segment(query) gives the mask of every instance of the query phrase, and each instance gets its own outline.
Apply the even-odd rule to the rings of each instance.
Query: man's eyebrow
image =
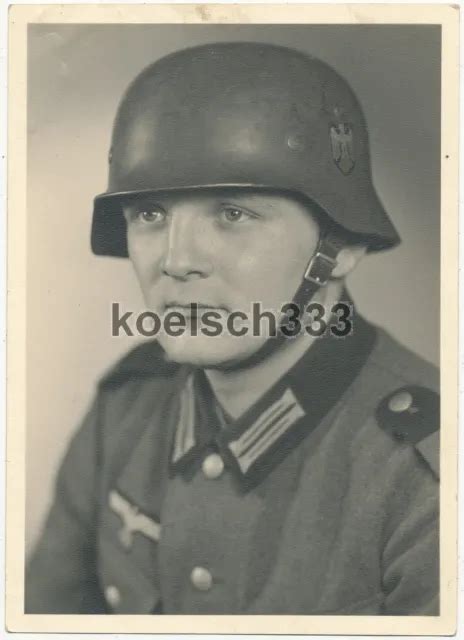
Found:
[[[132,209],[136,207],[140,208],[145,207],[163,207],[162,203],[159,199],[151,198],[144,198],[142,199],[136,199],[129,201],[123,203],[123,208]]]

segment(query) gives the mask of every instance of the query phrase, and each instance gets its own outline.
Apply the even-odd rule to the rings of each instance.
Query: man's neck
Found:
[[[264,360],[247,368],[228,370],[210,369],[205,372],[217,399],[222,407],[232,418],[237,419],[283,376],[284,376],[311,347],[316,339],[305,332],[293,339],[286,340],[281,348],[272,353]],[[332,281],[324,288],[319,290],[312,300],[320,302],[326,310],[325,318],[331,307],[338,299],[343,287],[343,283],[338,281]]]

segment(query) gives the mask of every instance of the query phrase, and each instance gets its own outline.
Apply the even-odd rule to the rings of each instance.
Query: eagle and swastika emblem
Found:
[[[120,518],[122,522],[122,526],[118,533],[119,540],[122,546],[127,550],[131,549],[133,542],[133,534],[139,533],[157,543],[160,538],[161,528],[160,524],[139,511],[138,507],[133,505],[117,492],[114,490],[109,493],[109,503],[110,507]]]
[[[348,175],[353,169],[355,165],[353,146],[353,131],[351,125],[347,123],[340,123],[330,127],[330,137],[332,153],[335,164],[344,175]]]

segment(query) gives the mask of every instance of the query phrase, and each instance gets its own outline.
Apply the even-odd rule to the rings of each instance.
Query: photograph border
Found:
[[[454,633],[456,626],[457,588],[457,469],[458,353],[458,180],[459,6],[424,4],[406,5],[354,4],[350,5],[280,4],[233,5],[229,4],[165,5],[74,5],[12,5],[9,12],[8,161],[7,378],[6,551],[6,623],[8,631],[117,633],[286,634],[446,635]],[[204,24],[436,24],[442,26],[441,172],[440,365],[441,369],[440,528],[440,616],[398,616],[178,615],[37,615],[24,613],[25,518],[25,454],[27,389],[26,382],[26,273],[27,57],[27,26],[38,23],[121,24],[137,23]]]

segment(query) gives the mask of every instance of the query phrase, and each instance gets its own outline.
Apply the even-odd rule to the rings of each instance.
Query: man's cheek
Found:
[[[162,298],[159,282],[159,276],[152,265],[143,265],[133,261],[134,271],[146,305],[150,307],[154,305],[157,307]]]
[[[284,303],[291,302],[296,292],[302,281],[305,269],[306,263],[295,262],[284,265],[280,265],[276,268],[272,291],[274,295],[276,304],[280,308]]]

